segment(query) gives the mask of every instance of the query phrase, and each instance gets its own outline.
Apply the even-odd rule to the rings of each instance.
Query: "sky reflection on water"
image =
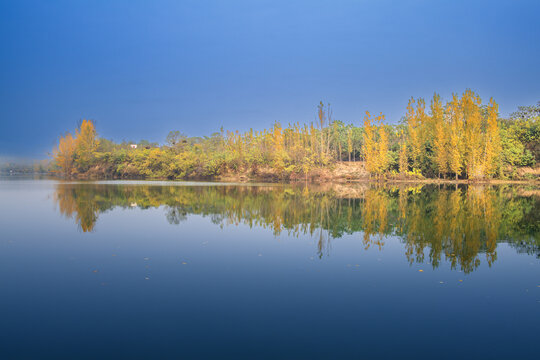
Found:
[[[158,186],[107,184],[65,184],[54,181],[10,181],[0,178],[0,261],[3,319],[0,335],[0,358],[34,357],[81,358],[109,357],[256,358],[307,358],[380,357],[451,358],[534,358],[540,311],[540,274],[538,220],[539,199],[535,189],[510,187],[438,188],[426,187],[356,187],[352,190],[286,186]]]

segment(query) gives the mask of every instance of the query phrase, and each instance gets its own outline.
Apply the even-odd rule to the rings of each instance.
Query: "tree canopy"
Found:
[[[434,94],[427,110],[424,98],[410,98],[403,121],[397,125],[387,124],[382,113],[374,117],[367,111],[362,124],[347,124],[333,118],[331,106],[320,102],[317,108],[317,123],[305,124],[295,123],[284,126],[277,121],[270,128],[259,131],[251,129],[246,132],[224,130],[202,137],[190,137],[179,131],[170,131],[163,146],[142,139],[137,148],[129,147],[133,142],[114,143],[110,140],[99,138],[93,120],[83,120],[73,136],[69,133],[61,137],[53,153],[57,172],[67,176],[92,176],[117,178],[136,177],[178,179],[187,178],[208,178],[233,173],[257,177],[264,173],[271,174],[277,179],[307,178],[314,172],[331,169],[339,162],[361,162],[371,177],[376,179],[414,177],[466,179],[472,180],[516,177],[518,167],[534,166],[540,157],[540,105],[521,107],[506,120],[499,116],[497,104],[493,98],[483,104],[478,94],[467,89],[462,95],[454,94],[445,104],[438,94]]]

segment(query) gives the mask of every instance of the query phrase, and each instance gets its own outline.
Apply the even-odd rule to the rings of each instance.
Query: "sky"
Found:
[[[223,127],[232,130],[265,129],[277,121],[285,125],[293,122],[308,123],[315,120],[318,101],[332,104],[334,118],[347,123],[361,124],[365,111],[385,114],[388,123],[399,123],[411,96],[429,99],[436,91],[446,100],[453,94],[472,88],[486,103],[491,96],[499,103],[501,115],[506,116],[521,105],[532,105],[540,100],[540,1],[437,1],[433,0],[417,1],[292,1],[235,1],[147,1],[127,0],[51,1],[0,0],[0,157],[46,158],[61,135],[74,130],[81,119],[94,119],[100,136],[118,141],[144,139],[162,143],[170,130],[178,130],[190,136],[209,135]]]

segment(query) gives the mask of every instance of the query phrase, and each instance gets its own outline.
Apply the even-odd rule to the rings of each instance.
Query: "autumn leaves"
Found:
[[[68,133],[64,136],[60,138],[58,147],[53,152],[54,159],[62,174],[68,176],[74,175],[78,173],[87,171],[91,165],[98,147],[99,143],[94,125],[91,120],[83,120],[76,132],[75,137]]]
[[[435,168],[439,176],[453,176],[456,180],[460,177],[471,179],[492,178],[500,169],[502,164],[500,156],[501,144],[498,123],[498,104],[491,98],[487,106],[482,106],[479,96],[469,89],[460,98],[455,93],[450,101],[443,107],[439,94],[435,94],[431,100],[430,114],[426,113],[425,100],[410,98],[405,119],[406,127],[399,132],[399,173],[405,176],[411,173],[426,174]],[[377,119],[378,126],[372,124],[370,115],[367,111],[364,123],[364,151],[366,168],[370,173],[380,177],[388,174],[388,159],[389,159],[387,134],[382,122],[384,118],[381,114]]]
[[[209,137],[183,137],[183,141],[161,146],[148,146],[138,149],[104,140],[101,147],[93,122],[89,120],[83,120],[74,136],[68,134],[60,138],[58,146],[54,151],[54,159],[59,172],[66,176],[73,176],[86,173],[92,169],[111,177],[154,177],[174,179],[185,178],[208,178],[231,172],[256,175],[261,168],[279,178],[306,178],[317,169],[332,170],[332,165],[337,161],[364,161],[365,168],[372,178],[446,177],[456,179],[483,179],[492,178],[501,174],[506,156],[502,145],[501,134],[506,134],[499,129],[498,104],[492,99],[484,106],[478,95],[468,89],[461,96],[455,95],[444,105],[439,95],[434,94],[427,111],[425,100],[411,98],[407,106],[404,121],[397,125],[384,124],[385,118],[382,113],[374,117],[367,111],[361,127],[333,120],[330,106],[320,103],[317,109],[317,121],[308,125],[290,124],[287,128],[276,122],[271,128],[260,131],[250,130],[244,133],[237,131],[222,131]]]
[[[382,123],[384,119],[384,115],[380,114],[376,119],[376,123],[372,123],[371,115],[367,110],[364,119],[364,146],[365,166],[367,171],[371,174],[375,174],[379,176],[383,175],[388,169],[389,160],[388,151],[388,137],[384,126]]]

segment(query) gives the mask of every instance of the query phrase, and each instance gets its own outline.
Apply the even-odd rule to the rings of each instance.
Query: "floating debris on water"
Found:
[[[418,272],[423,272],[425,270],[419,269]]]
[[[185,265],[188,263],[184,261],[183,262],[182,260],[182,264]]]
[[[147,276],[146,275],[144,279],[147,280],[149,280],[151,278]]]
[[[91,271],[94,273],[98,273],[100,271],[96,269]]]

